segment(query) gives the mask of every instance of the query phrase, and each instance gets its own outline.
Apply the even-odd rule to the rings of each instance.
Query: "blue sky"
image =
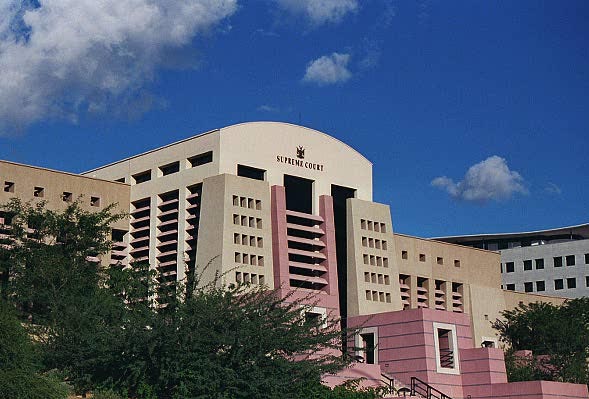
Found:
[[[278,0],[207,0],[179,1],[55,0],[31,1],[9,0],[0,5],[0,158],[78,173],[204,131],[244,121],[271,120],[299,123],[329,133],[354,147],[374,163],[374,201],[390,204],[395,231],[421,236],[532,230],[588,222],[589,70],[589,1],[492,1]]]

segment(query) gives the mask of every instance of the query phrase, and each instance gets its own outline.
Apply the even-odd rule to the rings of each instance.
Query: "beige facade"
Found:
[[[45,202],[48,209],[55,210],[63,210],[74,201],[79,201],[80,206],[87,211],[99,211],[111,204],[118,204],[113,212],[127,212],[129,208],[130,188],[127,184],[94,178],[32,166],[5,161],[0,161],[0,182],[3,188],[0,192],[0,204],[5,204],[12,198],[18,198],[22,201],[32,203]],[[129,222],[126,218],[116,222],[112,225],[115,244],[110,256],[102,260],[105,263],[126,262],[126,236],[129,226]],[[5,223],[0,215],[0,225]]]
[[[114,261],[145,262],[158,271],[160,281],[172,283],[185,279],[187,269],[196,268],[203,284],[216,280],[222,284],[245,282],[280,289],[294,289],[300,292],[317,294],[324,311],[340,311],[343,318],[419,308],[470,314],[475,344],[496,340],[491,324],[503,310],[536,300],[562,301],[539,296],[504,292],[501,288],[500,253],[394,233],[389,205],[372,203],[372,164],[358,152],[333,137],[305,127],[275,122],[253,122],[221,128],[77,175],[0,161],[1,203],[13,196],[26,200],[47,200],[50,207],[61,210],[80,195],[85,209],[98,210],[114,201],[131,216],[113,227],[119,236]]]

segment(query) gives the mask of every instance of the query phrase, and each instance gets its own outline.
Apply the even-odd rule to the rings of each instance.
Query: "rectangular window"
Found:
[[[163,166],[158,167],[161,173],[163,177],[164,176],[171,174],[176,173],[179,171],[179,165],[180,165],[179,161],[177,161]]]
[[[455,374],[459,374],[459,366],[457,338],[455,325],[433,322],[434,336],[434,344],[436,356],[437,373]]]
[[[576,288],[576,278],[567,278],[567,287],[568,289],[572,289]]]
[[[100,205],[100,198],[98,197],[91,196],[90,199],[90,206],[95,207],[99,207]]]
[[[426,260],[426,255],[424,254],[419,254],[419,261],[421,262],[425,262]]]
[[[575,255],[569,255],[567,256],[566,257],[566,264],[567,266],[571,266],[575,265]]]
[[[544,259],[535,259],[535,267],[537,270],[544,269]]]
[[[72,202],[73,200],[73,194],[70,192],[63,192],[61,197],[63,202]]]
[[[133,180],[135,184],[138,184],[151,180],[151,170],[146,170],[148,171],[145,171],[132,175]]]
[[[188,158],[189,164],[190,162],[191,167],[195,167],[209,163],[213,161],[213,151],[209,151],[204,153]]]
[[[536,281],[536,290],[537,292],[541,292],[545,291],[545,281]]]
[[[562,267],[563,265],[562,261],[562,257],[560,255],[559,257],[553,257],[554,267]]]
[[[505,264],[506,268],[506,272],[509,273],[513,273],[514,271],[514,262],[506,262]]]
[[[14,193],[15,183],[13,182],[5,181],[4,184],[4,189],[3,187],[4,192]]]
[[[562,290],[564,288],[564,284],[563,279],[555,279],[554,282],[555,290]]]
[[[404,250],[402,252],[402,259],[403,259],[407,260],[408,258],[408,252]]]
[[[437,257],[437,264],[439,265],[443,265],[443,258],[441,257]]]
[[[42,187],[34,187],[33,193],[34,197],[44,197],[44,188]]]
[[[585,260],[585,264],[589,264],[589,253],[588,253],[584,255]]]
[[[515,291],[515,284],[506,284],[506,290]]]
[[[585,277],[586,283],[586,287],[589,287],[589,276],[587,276]]]
[[[265,170],[252,167],[238,164],[237,167],[237,175],[239,176],[257,180],[265,181],[265,175],[266,171]]]
[[[460,260],[454,260],[454,266],[456,267],[460,267],[461,265],[461,264]]]
[[[524,260],[523,263],[524,267],[524,271],[527,271],[532,270],[532,260]]]
[[[524,282],[524,291],[527,292],[533,292],[533,283],[531,282]]]

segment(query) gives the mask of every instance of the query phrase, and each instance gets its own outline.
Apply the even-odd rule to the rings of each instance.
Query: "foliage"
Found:
[[[37,342],[44,370],[58,369],[78,392],[96,391],[99,397],[150,399],[155,398],[297,398],[301,397],[344,398],[373,398],[378,392],[350,386],[329,389],[320,384],[322,374],[341,370],[349,361],[338,353],[343,338],[337,320],[306,319],[303,310],[311,301],[277,297],[277,292],[247,285],[225,287],[215,282],[198,288],[198,275],[189,276],[190,286],[161,284],[150,265],[135,264],[130,267],[112,267],[104,269],[88,258],[102,255],[110,249],[110,224],[124,215],[113,215],[111,206],[98,213],[85,212],[74,202],[63,212],[47,210],[43,204],[33,206],[14,200],[3,208],[13,216],[11,248],[0,249],[0,269],[10,274],[9,286],[2,288],[2,296],[16,305]]]
[[[5,301],[0,299],[0,397],[16,399],[64,399],[67,394],[67,387],[50,376],[39,374],[39,367],[36,361],[36,353],[25,330],[20,324],[11,306]]]
[[[520,304],[516,309],[502,312],[503,320],[498,320],[493,323],[493,327],[498,331],[502,341],[510,347],[506,360],[509,375],[514,380],[531,378],[536,379],[544,379],[577,383],[589,383],[589,369],[587,361],[589,354],[589,298],[584,297],[567,301],[563,305],[559,306],[546,303],[532,303],[528,305]],[[533,351],[535,357],[532,360],[514,356],[513,352],[526,349]]]

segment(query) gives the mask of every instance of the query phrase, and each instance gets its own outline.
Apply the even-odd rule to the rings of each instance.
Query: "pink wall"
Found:
[[[384,373],[409,386],[412,377],[417,377],[454,399],[465,398],[470,395],[471,399],[486,398],[525,399],[589,398],[586,385],[541,381],[507,383],[507,378],[503,353],[499,348],[474,348],[469,315],[423,308],[349,318],[349,326],[358,328],[378,327],[378,349],[379,363]],[[434,322],[455,325],[459,352],[459,374],[437,373],[434,340]]]

